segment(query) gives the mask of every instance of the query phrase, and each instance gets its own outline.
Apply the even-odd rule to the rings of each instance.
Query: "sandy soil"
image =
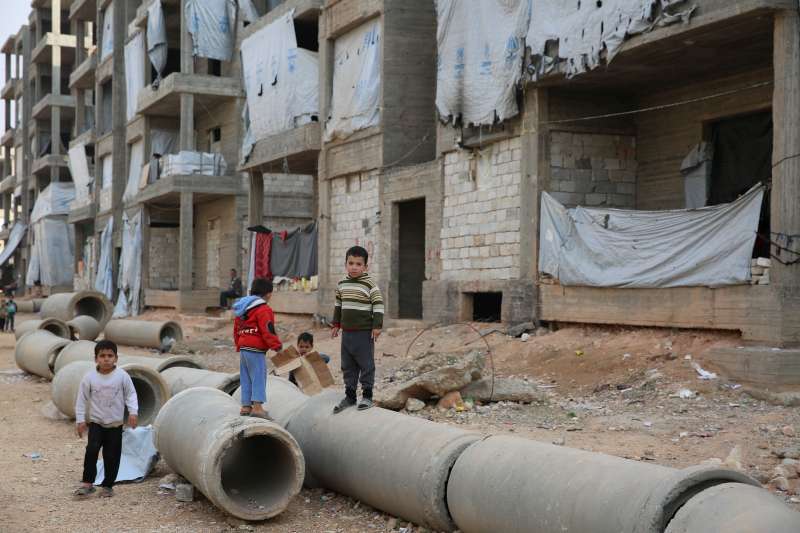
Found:
[[[690,362],[700,361],[711,346],[738,344],[737,336],[707,332],[587,327],[570,327],[534,336],[526,342],[492,331],[500,325],[475,324],[474,328],[460,325],[424,331],[412,328],[388,328],[377,344],[378,383],[419,352],[426,350],[447,351],[473,347],[491,350],[487,374],[493,365],[496,375],[526,378],[548,396],[546,401],[529,405],[505,403],[477,406],[469,412],[443,411],[432,405],[414,415],[487,433],[511,433],[536,439],[680,468],[716,458],[725,461],[736,446],[740,452],[742,469],[766,482],[779,460],[772,451],[798,444],[790,429],[800,432],[800,414],[797,409],[777,407],[751,399],[723,379],[700,381]],[[0,488],[0,531],[173,531],[212,532],[238,530],[289,532],[363,532],[396,530],[406,524],[347,497],[317,490],[304,490],[283,515],[268,522],[250,524],[225,516],[201,496],[192,503],[178,503],[172,494],[158,489],[158,479],[171,472],[162,460],[153,474],[142,483],[119,485],[114,499],[74,502],[70,495],[80,476],[85,441],[77,439],[72,421],[47,419],[41,412],[49,400],[49,383],[18,371],[14,362],[12,334],[0,334],[0,469],[3,473]],[[174,351],[193,355],[215,370],[238,371],[238,360],[230,341],[230,321],[223,318],[188,316],[160,312],[147,314],[144,319],[177,319],[185,326],[185,339]],[[331,339],[327,330],[314,330],[318,350],[333,356],[331,367],[340,385],[338,340]],[[278,317],[279,333],[286,342],[312,326],[310,321]],[[779,493],[791,505],[800,510],[800,499],[793,494]],[[697,395],[683,400],[677,393],[686,387]],[[144,349],[123,348],[126,353],[148,353]],[[43,458],[34,461],[24,455],[33,451]]]

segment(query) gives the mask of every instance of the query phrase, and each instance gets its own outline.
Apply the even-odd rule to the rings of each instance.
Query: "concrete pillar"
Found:
[[[51,95],[54,97],[61,95],[62,54],[61,53],[61,47],[54,44],[51,48]],[[61,111],[60,107],[54,105],[51,109],[51,155],[61,155]],[[51,0],[51,5],[52,33],[60,36],[61,30],[61,0]],[[56,166],[50,167],[50,182],[58,181],[60,169]]]
[[[193,193],[189,192],[180,192],[179,249],[179,278],[178,283],[180,291],[191,291],[193,287],[192,275],[193,271],[193,224],[194,220],[193,205]]]
[[[779,303],[781,327],[778,340],[780,344],[800,342],[800,266],[800,256],[785,249],[800,253],[800,211],[797,207],[797,200],[800,196],[800,108],[800,16],[796,10],[788,9],[775,14],[774,25],[774,81],[773,114],[774,131],[773,168],[771,199],[771,240],[778,245],[773,246],[771,252],[773,256],[770,280]]]
[[[263,224],[264,200],[264,185],[263,174],[259,172],[249,172],[250,183],[249,198],[249,204],[248,223],[250,227]]]
[[[195,151],[194,124],[194,96],[191,94],[181,94],[180,99],[180,127],[179,140],[180,150],[184,150]],[[180,41],[181,73],[186,74],[194,74],[194,58],[192,52],[192,39],[188,29],[188,21],[186,15],[185,1],[181,0],[180,10],[181,14],[181,36]]]
[[[113,27],[115,38],[113,42],[112,97],[112,170],[113,174],[112,189],[112,195],[114,238],[115,246],[120,246],[123,227],[122,219],[123,207],[122,199],[127,179],[127,152],[126,135],[127,117],[126,110],[124,49],[125,41],[123,36],[127,35],[126,13],[124,7],[125,3],[120,0],[114,0]],[[118,264],[114,261],[114,279],[117,279]]]

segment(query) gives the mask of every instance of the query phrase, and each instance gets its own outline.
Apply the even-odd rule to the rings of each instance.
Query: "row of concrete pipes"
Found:
[[[268,377],[269,410],[276,422],[239,416],[237,377],[187,366],[181,355],[166,359],[122,356],[119,363],[131,373],[140,396],[142,421],[155,419],[156,447],[171,468],[190,481],[217,506],[236,517],[259,521],[282,513],[303,484],[309,487],[321,487],[349,496],[386,512],[437,531],[575,533],[739,533],[750,532],[797,533],[800,529],[799,515],[743,473],[714,467],[697,467],[680,470],[508,436],[487,436],[378,408],[362,412],[351,409],[333,416],[332,409],[341,395],[331,390],[309,398],[287,380]],[[92,367],[93,342],[77,341],[63,348],[54,363],[53,400],[64,413],[72,415],[79,381]]]
[[[17,339],[28,332],[36,330],[45,330],[65,339],[94,341],[103,333],[105,339],[122,345],[147,347],[168,351],[171,346],[183,338],[182,329],[178,323],[171,321],[152,321],[112,320],[113,309],[109,300],[104,294],[94,291],[81,291],[72,293],[59,293],[42,300],[29,300],[24,308],[39,313],[40,319],[26,321],[17,325],[15,333]]]

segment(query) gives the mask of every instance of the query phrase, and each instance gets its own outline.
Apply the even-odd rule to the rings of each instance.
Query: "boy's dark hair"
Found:
[[[347,250],[346,255],[346,260],[350,257],[360,257],[364,259],[364,264],[367,265],[368,263],[368,253],[366,249],[360,246],[353,246]]]
[[[309,332],[303,332],[298,336],[297,340],[298,344],[300,342],[306,342],[313,346],[314,342],[314,338],[312,334]]]
[[[250,291],[250,294],[256,296],[263,296],[269,294],[273,292],[273,286],[271,281],[263,278],[257,278],[253,280]]]
[[[94,348],[95,359],[99,355],[102,350],[112,350],[115,355],[118,355],[117,349],[117,345],[113,342],[109,340],[102,340],[98,341]]]

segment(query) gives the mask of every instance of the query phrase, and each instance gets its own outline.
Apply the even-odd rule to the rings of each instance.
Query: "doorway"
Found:
[[[399,227],[398,260],[399,284],[398,283],[399,318],[412,319],[421,319],[423,311],[422,296],[423,283],[425,276],[425,198],[398,203],[398,223]]]

